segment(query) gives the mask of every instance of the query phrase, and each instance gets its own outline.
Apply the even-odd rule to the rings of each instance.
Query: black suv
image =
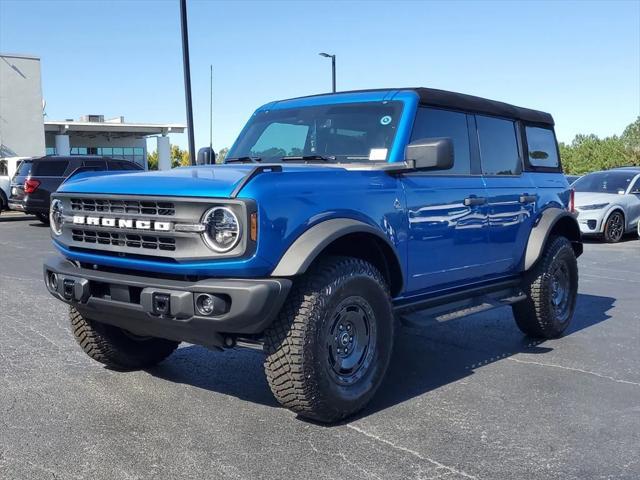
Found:
[[[63,182],[67,178],[80,168],[88,170],[108,171],[143,170],[138,164],[129,161],[98,156],[46,156],[22,161],[12,180],[11,187],[11,195],[9,199],[9,208],[35,215],[42,222],[48,225],[49,219],[50,196]]]

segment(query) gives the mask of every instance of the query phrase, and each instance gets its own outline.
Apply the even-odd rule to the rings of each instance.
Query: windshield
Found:
[[[593,173],[583,176],[576,181],[572,185],[576,192],[587,192],[608,193],[617,194],[621,192],[625,192],[636,173],[632,172],[612,171],[607,172],[601,172]]]
[[[343,162],[386,161],[395,136],[402,109],[401,102],[373,102],[341,105],[326,105],[288,109],[258,111],[249,122],[238,141],[227,155],[227,161],[246,158],[264,162],[291,161],[328,161]]]

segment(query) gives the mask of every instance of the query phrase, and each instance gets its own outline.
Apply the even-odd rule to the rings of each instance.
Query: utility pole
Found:
[[[190,164],[195,166],[196,162],[194,139],[192,103],[191,82],[188,39],[187,9],[186,0],[180,0],[181,25],[182,41],[183,63],[185,94],[187,121],[189,154],[190,158]]]

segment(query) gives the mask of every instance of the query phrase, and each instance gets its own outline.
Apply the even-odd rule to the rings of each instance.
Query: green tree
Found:
[[[171,164],[171,168],[175,168],[181,166],[190,166],[189,155],[188,151],[180,149],[177,145],[171,145],[170,154]],[[148,170],[158,170],[158,155],[157,150],[147,154]]]
[[[228,147],[225,147],[216,152],[216,156],[215,163],[219,164],[224,163],[224,161],[228,153],[229,149]]]
[[[559,146],[563,167],[566,173],[573,174],[583,174],[599,170],[604,170],[621,166],[634,165],[640,165],[640,117],[627,127],[621,137],[615,136],[607,137],[602,139],[593,134],[578,134],[569,145],[560,142]]]

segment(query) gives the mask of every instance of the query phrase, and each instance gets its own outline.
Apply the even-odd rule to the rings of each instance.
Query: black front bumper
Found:
[[[92,320],[117,326],[137,335],[150,336],[216,347],[223,346],[224,334],[237,335],[261,334],[278,313],[291,287],[291,279],[208,279],[192,282],[111,272],[82,268],[61,257],[50,257],[44,263],[44,279],[49,292],[57,298],[76,307],[82,315]],[[198,313],[195,304],[197,294],[210,294],[215,298],[216,309],[212,315],[205,316]]]

